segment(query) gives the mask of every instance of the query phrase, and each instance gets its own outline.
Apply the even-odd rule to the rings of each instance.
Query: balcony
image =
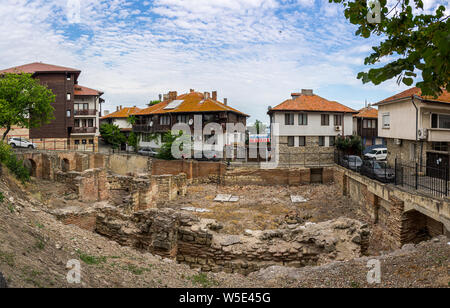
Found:
[[[147,133],[153,131],[151,127],[147,124],[140,124],[136,125],[133,125],[133,131],[136,132]]]
[[[97,110],[93,109],[84,109],[82,110],[75,110],[74,113],[75,116],[97,116]]]
[[[95,127],[75,127],[72,129],[72,133],[75,134],[95,134],[97,132],[97,128]]]

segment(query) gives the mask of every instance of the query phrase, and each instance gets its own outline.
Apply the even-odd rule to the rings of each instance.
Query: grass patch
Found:
[[[209,279],[207,275],[208,274],[202,273],[189,277],[188,279],[191,281],[196,285],[200,286],[203,288],[210,288],[218,285],[218,282],[212,279]]]
[[[77,253],[81,261],[82,261],[86,264],[91,265],[98,265],[102,263],[106,263],[107,259],[107,257],[103,256],[100,257],[89,255],[80,251],[81,250],[77,250]]]
[[[360,287],[359,283],[358,283],[354,281],[353,280],[350,284],[351,287],[354,288],[360,288]]]
[[[128,264],[124,269],[129,271],[135,275],[141,275],[145,272],[148,272],[152,269],[148,268],[145,268],[139,267],[135,265],[131,264]]]
[[[45,248],[45,242],[43,240],[39,239],[35,244],[34,247],[39,250],[44,250]]]
[[[11,253],[0,251],[0,260],[5,263],[11,267],[14,267],[15,265],[15,261],[14,257],[15,257],[13,253]]]
[[[8,209],[12,215],[15,211],[15,208],[13,204],[11,203],[9,203],[7,207],[8,207]]]

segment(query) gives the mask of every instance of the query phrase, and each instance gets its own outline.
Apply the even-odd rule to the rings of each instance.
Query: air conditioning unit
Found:
[[[418,138],[421,140],[426,140],[428,137],[428,130],[426,129],[419,129],[418,132]]]
[[[341,131],[342,130],[342,126],[335,126],[335,130],[337,131]]]
[[[402,146],[402,139],[395,139],[394,142],[395,144],[400,146],[401,144]]]

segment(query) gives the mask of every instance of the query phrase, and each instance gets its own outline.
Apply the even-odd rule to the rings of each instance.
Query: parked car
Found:
[[[363,161],[359,156],[351,155],[347,155],[349,156],[344,156],[342,162],[343,166],[352,170],[357,171],[359,170],[363,163]]]
[[[388,152],[387,148],[378,148],[371,150],[371,151],[364,155],[367,159],[370,159],[379,161],[383,161],[387,159],[387,156]]]
[[[395,178],[395,171],[387,165],[387,163],[374,160],[365,160],[362,165],[360,169],[361,174],[362,174],[376,180],[386,183],[394,182]]]
[[[138,154],[145,156],[154,157],[159,153],[155,150],[151,148],[141,148],[138,152]]]
[[[11,147],[16,148],[23,148],[36,149],[37,147],[37,145],[24,138],[13,137],[8,140],[8,143]]]

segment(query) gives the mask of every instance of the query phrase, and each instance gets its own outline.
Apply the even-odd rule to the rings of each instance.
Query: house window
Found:
[[[187,115],[178,115],[177,118],[177,123],[188,123],[189,121],[189,116]]]
[[[83,139],[82,142],[83,145],[86,145],[87,144],[87,140],[85,139]]]
[[[324,126],[329,126],[329,115],[327,114],[322,114],[321,117],[321,125]]]
[[[70,101],[71,99],[71,93],[67,93],[67,100]]]
[[[450,129],[450,115],[436,114],[432,114],[432,128],[445,129]]]
[[[75,140],[74,143],[75,145],[79,145],[80,144],[80,140]]]
[[[324,147],[325,145],[325,137],[323,136],[319,136],[319,146]]]
[[[170,116],[161,116],[160,119],[160,125],[170,125]]]
[[[75,119],[74,124],[75,127],[80,127],[80,120],[79,119]]]
[[[300,126],[301,125],[306,125],[304,126],[308,125],[308,115],[306,114],[299,114],[298,121]]]
[[[67,74],[67,75],[66,77],[69,82],[71,79],[71,74]]]
[[[390,114],[388,113],[384,113],[382,117],[383,121],[383,128],[390,128]]]
[[[306,137],[304,136],[300,136],[299,139],[299,146],[306,146]]]
[[[295,137],[291,136],[289,136],[288,139],[288,146],[290,147],[294,147],[295,143]]]
[[[294,125],[294,114],[285,114],[285,125]]]
[[[67,118],[70,118],[71,116],[71,110],[67,110],[66,113]]]
[[[330,136],[329,139],[329,146],[331,147],[335,146],[335,136]]]
[[[433,142],[432,145],[432,149],[435,151],[441,151],[445,152],[449,151],[449,143],[445,142]]]
[[[94,144],[94,140],[92,139],[90,139],[89,142],[90,145],[93,145]]]
[[[88,119],[88,127],[94,127],[94,120],[92,119]]]
[[[335,126],[342,126],[342,115],[334,115],[334,122]]]

